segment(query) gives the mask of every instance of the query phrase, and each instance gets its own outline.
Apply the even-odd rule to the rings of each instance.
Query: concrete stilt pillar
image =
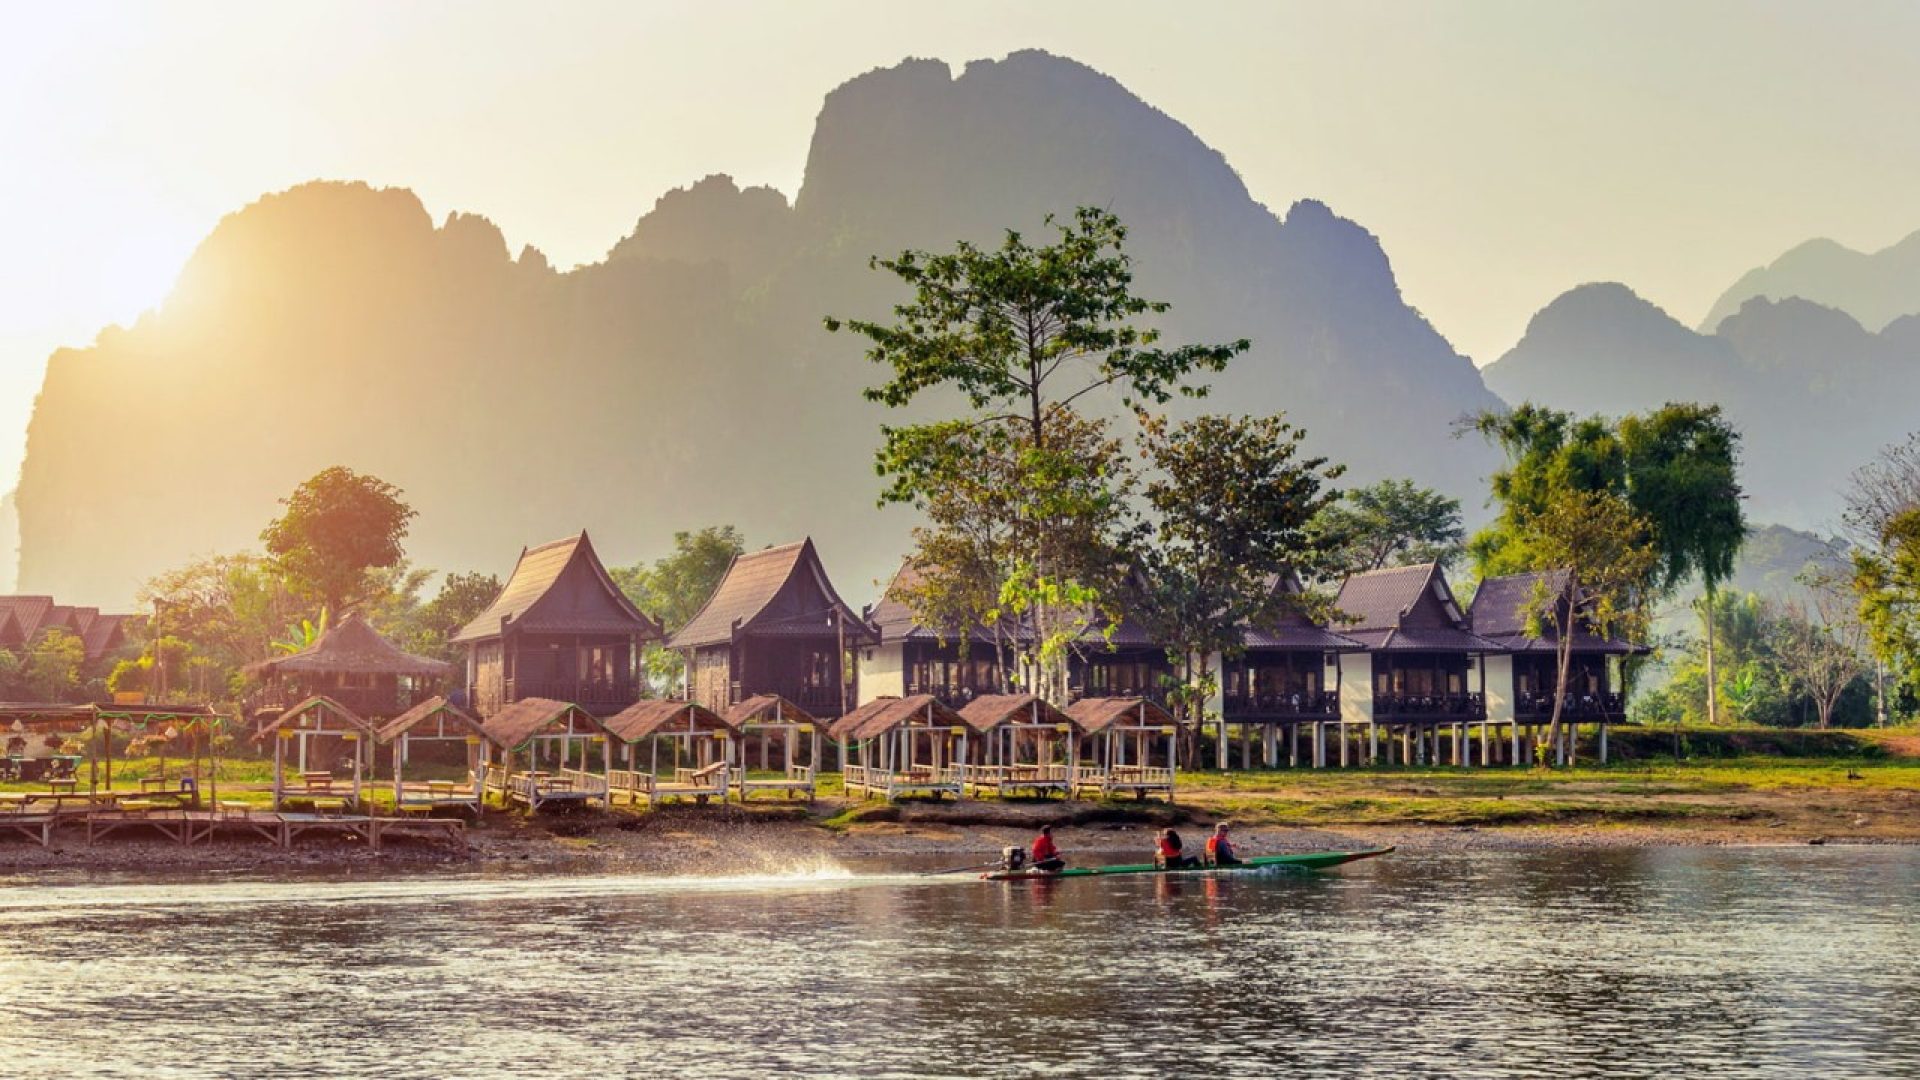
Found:
[[[1412,740],[1412,731],[1410,726],[1402,726],[1400,734],[1400,764],[1407,767],[1413,763]]]
[[[1273,724],[1265,724],[1262,735],[1264,766],[1269,769],[1275,768],[1277,764],[1277,733]]]
[[[1368,757],[1369,764],[1379,764],[1380,744],[1378,726],[1370,718],[1368,725],[1369,752]]]
[[[1300,723],[1294,723],[1288,727],[1289,753],[1289,767],[1299,768],[1300,760]]]
[[[1315,768],[1326,768],[1327,760],[1325,737],[1325,723],[1316,721],[1313,725],[1313,764]]]
[[[1603,721],[1599,726],[1598,735],[1598,760],[1600,765],[1605,766],[1608,762],[1608,725]]]
[[[1337,726],[1339,742],[1339,765],[1344,768],[1349,766],[1349,745],[1350,737],[1347,727],[1344,723]]]
[[[1521,739],[1520,726],[1517,721],[1510,725],[1511,760],[1510,765],[1517,767],[1521,764]]]
[[[1480,745],[1480,763],[1483,768],[1490,764],[1490,758],[1491,744],[1489,736],[1489,723],[1483,719],[1480,725],[1479,737]]]

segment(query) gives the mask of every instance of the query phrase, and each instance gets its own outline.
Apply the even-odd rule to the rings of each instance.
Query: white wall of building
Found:
[[[1480,659],[1485,665],[1485,701],[1487,717],[1491,723],[1500,724],[1511,722],[1516,716],[1516,704],[1514,692],[1513,657],[1504,655],[1486,655]]]
[[[858,704],[863,705],[877,698],[888,696],[897,697],[904,696],[904,646],[900,642],[859,650],[858,673]]]
[[[1373,719],[1374,695],[1373,662],[1369,653],[1345,653],[1339,658],[1339,688],[1341,717],[1344,723],[1365,724]],[[1330,678],[1328,686],[1334,685]]]

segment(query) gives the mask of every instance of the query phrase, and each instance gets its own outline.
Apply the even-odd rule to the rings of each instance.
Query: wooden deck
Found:
[[[1006,797],[1023,792],[1040,797],[1056,795],[1071,799],[1075,793],[1075,769],[1066,765],[1047,765],[1022,764],[1018,765],[964,765],[960,767],[964,784],[970,794]]]
[[[1107,799],[1130,794],[1140,800],[1152,795],[1164,796],[1169,802],[1173,799],[1175,783],[1174,770],[1166,767],[1140,766],[1121,766],[1110,771],[1096,767],[1083,767],[1078,770],[1074,786],[1076,795],[1090,795],[1096,798]]]
[[[17,835],[50,848],[58,830],[69,825],[82,827],[88,846],[117,833],[140,830],[185,846],[213,842],[217,836],[263,839],[281,849],[290,849],[303,837],[316,833],[342,835],[365,843],[377,853],[389,837],[442,839],[467,848],[465,820],[414,815],[396,817],[290,813],[228,803],[215,810],[192,810],[177,806],[141,805],[138,799],[62,813],[40,811],[0,813],[0,835]]]
[[[866,797],[879,797],[889,801],[911,797],[941,798],[949,794],[957,799],[965,797],[965,787],[960,768],[956,766],[933,767],[916,765],[904,773],[860,765],[847,765],[842,768],[844,786],[849,794],[858,793]]]

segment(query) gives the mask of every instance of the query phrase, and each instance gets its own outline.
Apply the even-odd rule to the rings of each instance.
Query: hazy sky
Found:
[[[1621,280],[1691,324],[1739,273],[1814,235],[1876,250],[1920,227],[1920,3],[1597,3],[1191,4],[942,2],[586,3],[50,4],[11,0],[0,52],[0,477],[11,477],[46,354],[156,303],[193,247],[219,217],[265,192],[321,176],[412,187],[438,217],[453,209],[482,213],[562,266],[598,259],[664,191],[718,171],[794,193],[822,95],[855,74],[914,55],[962,62],[1038,46],[1103,69],[1223,151],[1258,198],[1279,211],[1299,196],[1320,197],[1382,238],[1408,299],[1483,365],[1513,344],[1540,305],[1584,280]]]

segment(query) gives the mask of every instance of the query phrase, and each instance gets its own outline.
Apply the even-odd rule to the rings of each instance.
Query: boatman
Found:
[[[1208,865],[1214,867],[1223,867],[1241,865],[1242,861],[1237,857],[1229,837],[1229,825],[1221,821],[1215,827],[1206,844],[1206,860]]]
[[[1046,873],[1056,873],[1065,868],[1066,864],[1053,839],[1050,825],[1043,825],[1032,843],[1030,851],[1030,863],[1034,870]]]
[[[1172,828],[1166,828],[1159,833],[1156,841],[1155,864],[1157,868],[1164,870],[1190,869],[1196,865],[1197,860],[1184,855],[1182,841],[1178,833]]]

